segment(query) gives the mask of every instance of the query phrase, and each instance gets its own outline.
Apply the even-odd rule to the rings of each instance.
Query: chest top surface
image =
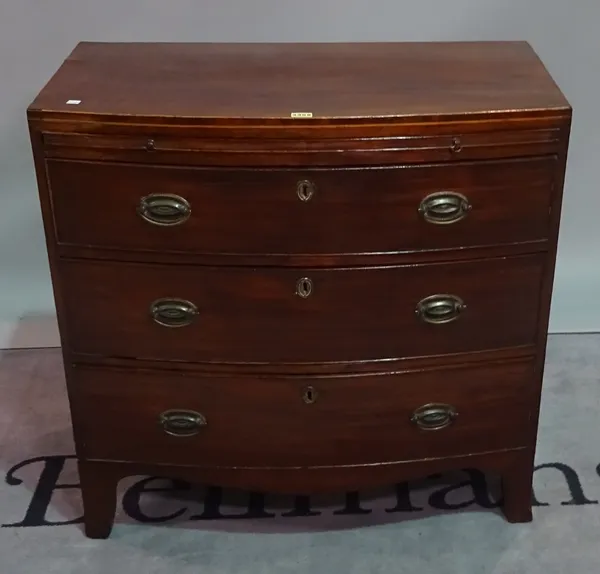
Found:
[[[293,123],[292,114],[312,114],[311,123],[409,122],[418,119],[436,121],[483,118],[492,113],[500,117],[553,117],[568,114],[570,106],[529,44],[523,42],[346,43],[288,44],[202,43],[101,43],[81,42],[72,52],[29,107],[28,112],[31,117],[106,119],[135,123],[147,118],[180,118],[189,123]]]

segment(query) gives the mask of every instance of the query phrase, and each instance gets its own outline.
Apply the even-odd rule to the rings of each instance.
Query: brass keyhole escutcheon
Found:
[[[313,284],[311,279],[306,277],[298,280],[296,286],[296,294],[303,298],[307,298],[312,294],[313,290]]]
[[[316,401],[318,397],[318,393],[314,387],[310,386],[309,386],[304,389],[302,397],[304,402],[307,404],[314,404]]]
[[[314,183],[308,180],[303,180],[298,182],[297,187],[297,194],[300,200],[305,202],[310,200],[316,191],[316,187]]]

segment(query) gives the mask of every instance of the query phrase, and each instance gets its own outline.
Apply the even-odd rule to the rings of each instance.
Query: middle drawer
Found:
[[[133,263],[64,260],[60,262],[62,290],[70,345],[73,352],[105,356],[200,362],[261,363],[347,362],[449,354],[534,344],[538,314],[538,293],[543,271],[544,253],[465,262],[358,268],[311,269],[213,267],[191,267]]]

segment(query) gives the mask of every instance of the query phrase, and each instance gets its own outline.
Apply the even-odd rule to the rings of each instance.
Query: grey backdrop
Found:
[[[600,199],[596,189],[600,178],[600,35],[598,31],[600,4],[595,0],[324,0],[75,0],[0,0],[0,235],[0,346],[58,345],[52,296],[25,118],[25,108],[78,41],[334,41],[527,40],[533,45],[575,109],[551,327],[553,332],[600,331],[600,305],[596,303],[600,288],[600,266],[597,255],[600,250]]]

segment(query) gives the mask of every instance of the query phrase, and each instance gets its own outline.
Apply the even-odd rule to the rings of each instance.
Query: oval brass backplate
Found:
[[[422,430],[440,430],[447,427],[452,424],[458,415],[457,411],[452,405],[436,403],[429,403],[418,408],[414,411],[411,417],[411,421]]]
[[[188,201],[184,198],[180,196],[172,194],[151,194],[141,198],[137,211],[138,213],[145,221],[154,225],[166,227],[179,225],[187,221],[191,214],[191,207]]]
[[[449,294],[436,294],[422,299],[417,305],[415,311],[417,315],[422,321],[432,324],[442,324],[452,322],[459,318],[460,314],[466,309],[466,305],[460,297]]]
[[[162,298],[154,301],[150,306],[150,314],[152,318],[157,324],[167,327],[183,327],[191,324],[198,314],[198,308],[191,302],[183,299],[167,298]]]
[[[192,410],[182,409],[170,409],[159,414],[159,422],[166,433],[173,436],[182,437],[197,435],[201,428],[207,425],[206,418],[200,413]]]
[[[466,196],[452,191],[442,191],[430,194],[422,200],[419,206],[418,211],[426,222],[438,225],[446,225],[456,223],[464,219],[472,208],[470,203]]]

